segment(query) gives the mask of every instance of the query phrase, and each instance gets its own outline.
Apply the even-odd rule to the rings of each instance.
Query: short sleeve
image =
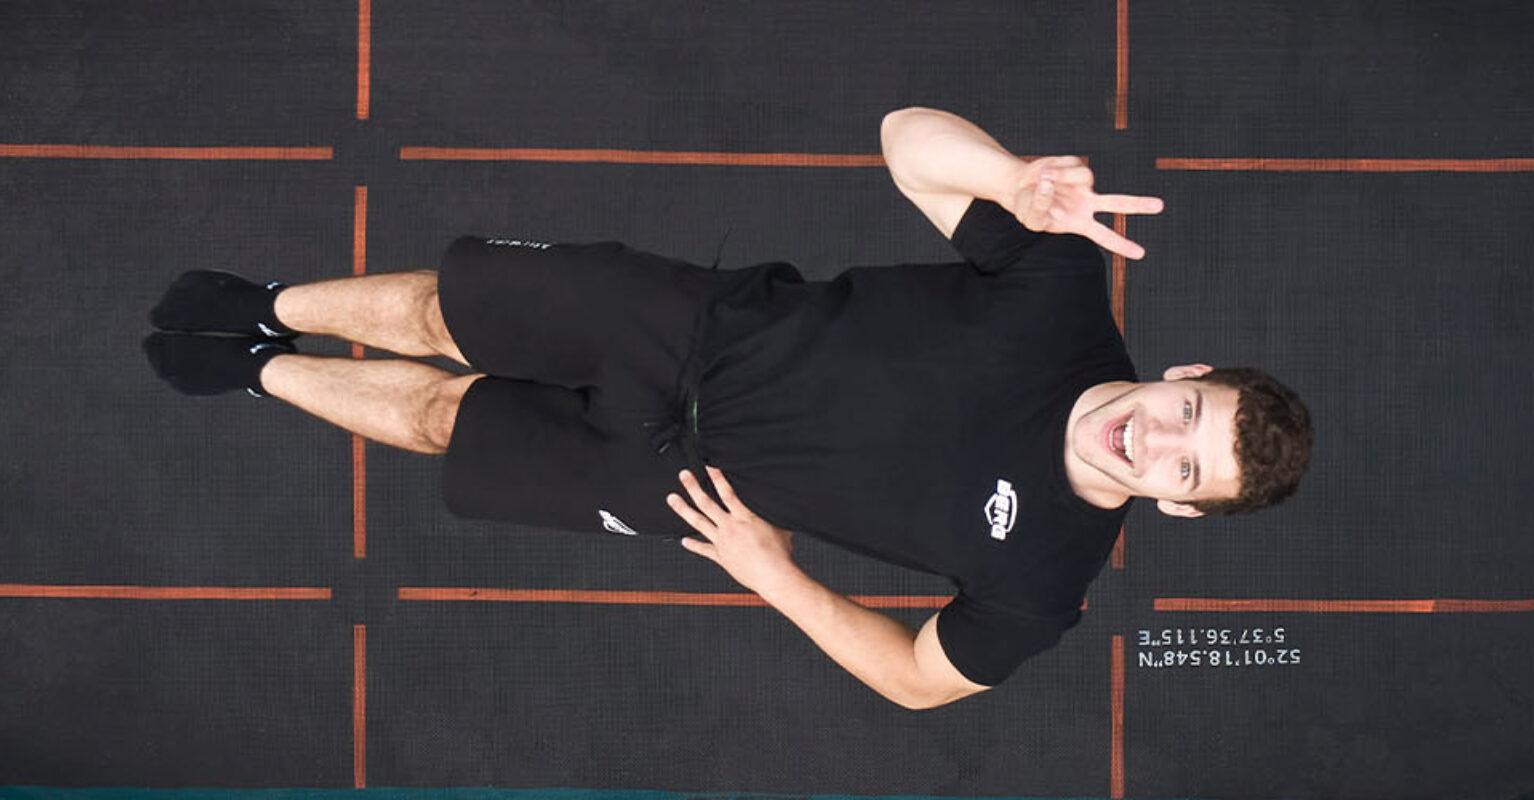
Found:
[[[1010,213],[994,202],[975,197],[957,225],[951,238],[952,246],[969,262],[985,273],[997,273],[1020,260],[1027,249],[1047,235],[1029,230]]]
[[[1061,617],[1031,616],[986,604],[962,592],[938,613],[937,636],[945,654],[957,670],[969,680],[985,686],[995,686],[1003,682],[1027,659],[1054,646],[1065,632],[1080,620],[1079,609]]]
[[[1031,275],[1075,275],[1092,269],[1103,270],[1104,263],[1101,251],[1090,239],[1074,234],[1050,234],[1031,231],[1017,221],[1015,217],[994,202],[975,198],[955,229],[951,242],[957,251],[979,271],[988,274],[1015,273]]]

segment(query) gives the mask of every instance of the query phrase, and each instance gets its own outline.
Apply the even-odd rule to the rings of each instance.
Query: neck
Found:
[[[1093,410],[1100,407],[1135,387],[1135,383],[1119,381],[1095,385],[1083,392],[1074,404],[1067,422],[1064,445],[1064,462],[1067,479],[1074,493],[1088,503],[1099,508],[1114,509],[1123,506],[1133,495],[1124,491],[1122,486],[1106,477],[1098,470],[1085,462],[1077,456],[1072,445],[1072,440],[1078,420]]]

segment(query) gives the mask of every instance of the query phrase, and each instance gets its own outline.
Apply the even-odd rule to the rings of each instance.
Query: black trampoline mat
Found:
[[[1317,2],[547,3],[0,2],[0,377],[0,797],[93,797],[264,798],[366,791],[383,798],[963,797],[1514,798],[1534,790],[1534,528],[1528,508],[1533,296],[1534,6],[1510,2]],[[976,122],[1018,155],[1079,154],[1090,159],[1100,191],[1164,196],[1166,212],[1126,223],[1149,257],[1110,266],[1126,343],[1145,380],[1181,363],[1260,366],[1302,395],[1317,425],[1312,469],[1293,500],[1250,517],[1177,520],[1139,500],[1076,628],[997,689],[931,711],[908,711],[879,697],[718,568],[674,544],[454,519],[440,503],[440,460],[364,442],[275,399],[181,397],[157,380],[139,352],[149,309],[180,271],[210,267],[290,283],[435,267],[448,243],[465,233],[573,241],[611,240],[724,269],[781,259],[822,280],[850,266],[955,260],[950,247],[895,189],[878,156],[882,115],[909,104],[948,109]],[[955,593],[950,581],[856,556],[799,536],[794,558],[810,576],[915,628]],[[393,357],[306,335],[306,354]]]

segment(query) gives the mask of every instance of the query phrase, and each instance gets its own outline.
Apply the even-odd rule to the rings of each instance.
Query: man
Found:
[[[1144,250],[1095,221],[1096,212],[1160,213],[1159,198],[1094,194],[1092,172],[1076,157],[1019,160],[973,124],[945,112],[911,107],[886,116],[881,133],[895,184],[952,243],[967,263],[852,268],[830,281],[805,281],[791,265],[776,263],[719,272],[610,243],[552,244],[521,239],[462,237],[449,248],[441,270],[367,276],[289,287],[206,270],[181,275],[150,315],[164,331],[246,333],[238,338],[158,333],[144,343],[157,372],[186,394],[269,393],[358,434],[420,453],[445,454],[443,498],[455,515],[622,534],[702,535],[681,540],[788,616],[837,662],[883,696],[908,708],[931,708],[994,686],[1078,622],[1085,591],[1107,558],[1132,496],[1154,497],[1163,513],[1187,517],[1255,510],[1290,496],[1307,466],[1312,435],[1307,410],[1294,394],[1261,372],[1190,364],[1167,368],[1161,382],[1140,383],[1109,312],[1100,245],[1138,260]],[[790,529],[873,557],[955,579],[959,594],[917,632],[824,588],[792,564]],[[326,359],[298,355],[291,336],[326,333],[407,356],[444,355],[477,371],[461,378],[413,361]]]

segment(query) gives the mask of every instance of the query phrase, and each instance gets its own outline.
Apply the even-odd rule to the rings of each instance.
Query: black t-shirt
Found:
[[[1071,491],[1064,472],[1065,425],[1076,399],[1093,384],[1137,378],[1111,314],[1102,254],[1084,237],[1031,233],[994,202],[975,200],[954,232],[951,242],[968,263],[855,267],[828,281],[807,281],[790,264],[762,264],[739,271],[715,305],[702,338],[696,443],[702,459],[723,469],[744,504],[769,522],[878,559],[954,579],[959,593],[940,613],[936,630],[946,655],[961,673],[978,684],[995,685],[1077,623],[1087,586],[1105,563],[1129,506],[1101,510]]]

